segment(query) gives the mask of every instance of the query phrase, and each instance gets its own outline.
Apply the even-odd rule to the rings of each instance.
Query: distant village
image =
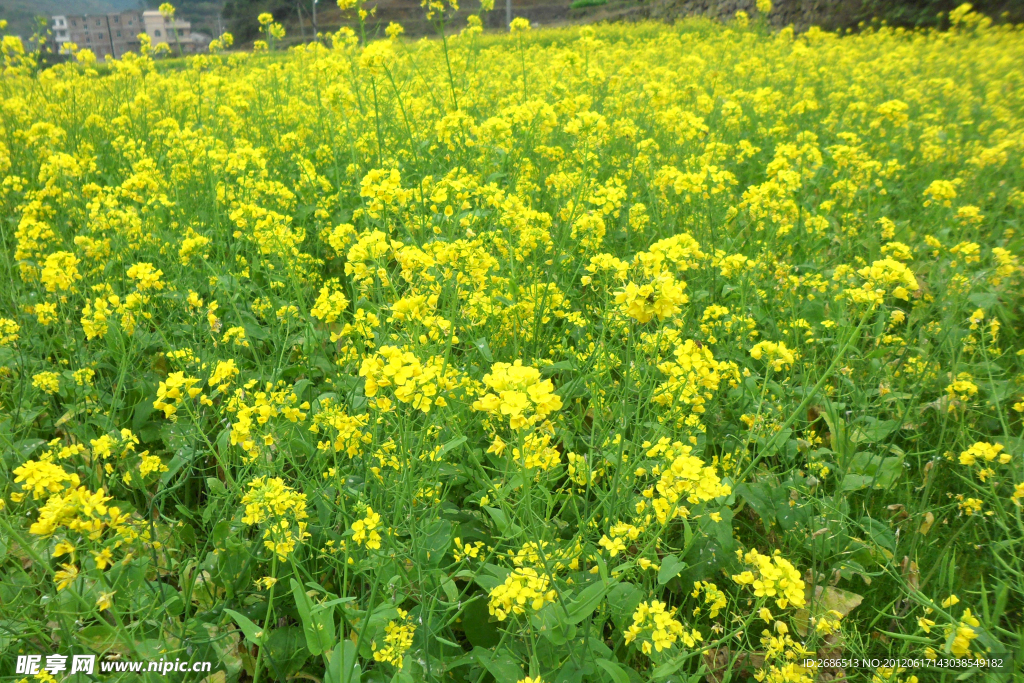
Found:
[[[213,37],[199,32],[192,32],[190,21],[166,17],[157,10],[129,10],[124,12],[92,15],[55,15],[51,17],[51,29],[54,52],[67,53],[65,45],[69,43],[91,50],[100,61],[110,58],[119,59],[127,52],[139,52],[141,45],[139,34],[148,35],[153,44],[167,43],[173,51],[188,54],[206,51]]]

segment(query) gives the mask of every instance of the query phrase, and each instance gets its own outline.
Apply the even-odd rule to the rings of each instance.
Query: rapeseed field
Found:
[[[762,9],[724,24],[704,20],[537,30],[518,18],[507,35],[483,34],[479,17],[434,40],[408,41],[396,24],[377,42],[344,28],[321,43],[281,49],[284,29],[268,14],[253,51],[230,52],[226,34],[204,55],[161,62],[171,43],[101,65],[83,48],[74,61],[42,70],[16,39],[4,39],[0,105],[0,200],[3,204],[0,321],[0,638],[8,680],[53,682],[82,675],[48,664],[48,654],[93,655],[100,661],[213,661],[212,673],[174,675],[203,683],[433,681],[518,683],[672,681],[1008,681],[1024,660],[1024,340],[1021,254],[1024,231],[1024,28],[998,24],[961,6],[942,32],[877,27],[856,33],[769,31]],[[38,671],[13,676],[15,656],[43,655]],[[441,26],[456,8],[436,0],[424,9]]]

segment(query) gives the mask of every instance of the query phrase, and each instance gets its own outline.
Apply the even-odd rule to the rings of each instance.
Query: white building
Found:
[[[139,52],[141,45],[138,36],[143,33],[149,36],[154,46],[161,43],[167,43],[173,53],[191,54],[207,50],[210,40],[209,36],[192,32],[190,22],[180,19],[167,19],[156,10],[141,12],[135,11],[98,15],[55,15],[51,17],[52,42],[56,51],[64,54],[63,44],[73,43],[80,49],[85,48],[92,50],[98,59],[119,58],[126,52]]]
[[[119,59],[126,51],[139,51],[140,43],[137,37],[143,30],[142,13],[135,11],[95,15],[56,15],[51,18],[52,41],[56,50],[63,53],[63,45],[68,42],[90,50],[100,59],[106,59],[109,55]]]
[[[208,40],[204,41],[201,35],[192,33],[190,22],[177,18],[170,19],[165,17],[157,10],[150,10],[143,13],[144,32],[151,38],[153,45],[165,42],[176,52],[179,47],[183,53],[194,53],[204,50],[208,44]]]

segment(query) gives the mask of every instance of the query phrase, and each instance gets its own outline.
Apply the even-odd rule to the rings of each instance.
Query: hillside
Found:
[[[224,4],[224,0],[171,0],[177,9],[177,15],[191,22],[193,31],[199,31],[215,37],[225,29],[224,23],[221,17],[221,11]],[[162,0],[149,0],[148,4],[150,8],[157,8]]]

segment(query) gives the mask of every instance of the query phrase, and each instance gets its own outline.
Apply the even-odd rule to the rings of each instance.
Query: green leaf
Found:
[[[315,655],[319,654],[323,650],[314,649],[315,643],[309,640],[311,625],[310,611],[312,607],[310,598],[306,594],[301,585],[293,577],[290,581],[291,590],[295,600],[297,610],[307,635],[308,645],[311,653]]]
[[[504,583],[504,579],[495,576],[484,574],[479,574],[474,579],[477,584],[489,592],[498,586]]]
[[[339,597],[315,606],[319,609],[327,608],[332,607],[339,604],[344,604],[355,601],[355,597]],[[306,584],[311,586],[311,582]]]
[[[300,670],[309,655],[307,648],[303,644],[303,635],[299,628],[292,626],[274,629],[265,643],[267,664],[278,679],[285,679]]]
[[[492,675],[497,683],[517,683],[524,678],[522,669],[509,653],[504,650],[496,653],[478,647],[473,650],[474,655],[479,663]]]
[[[330,658],[327,669],[327,676],[324,683],[360,683],[361,673],[358,661],[356,646],[352,641],[346,639],[336,646]]]
[[[493,363],[493,356],[487,342],[486,338],[482,337],[477,339],[473,342],[481,355],[487,363]]]
[[[467,441],[467,437],[463,436],[462,437],[458,437],[449,441],[443,445],[439,453],[440,454],[444,454],[454,450],[459,447]]]
[[[721,548],[726,551],[731,551],[734,545],[732,534],[733,511],[726,506],[716,510],[721,521],[715,521],[710,514],[702,515],[699,521],[699,528],[703,531],[705,535],[713,536],[716,540]]]
[[[626,629],[632,622],[632,616],[638,606],[643,599],[645,594],[639,587],[627,582],[616,584],[609,592],[608,597],[609,610],[614,623],[622,630]]]
[[[850,439],[854,444],[867,443],[876,443],[883,440],[900,425],[895,420],[880,420],[872,418],[865,418],[865,423],[854,426],[851,430]]]
[[[670,660],[659,666],[652,672],[652,680],[666,678],[677,671],[686,661],[685,655],[681,655],[673,660]]]
[[[438,564],[450,546],[452,535],[452,525],[448,520],[440,519],[428,524],[421,537],[422,542],[418,549],[417,555],[419,560],[422,564],[433,566]]]
[[[522,528],[510,521],[504,511],[491,507],[484,507],[495,523],[502,534],[511,537],[517,536],[522,533]]]
[[[576,628],[564,619],[564,613],[560,606],[552,603],[545,606],[531,617],[531,622],[538,632],[555,646],[562,646],[571,638],[575,636]]]
[[[884,489],[892,486],[902,473],[903,457],[884,457],[875,454],[862,452],[855,455],[848,465],[841,486],[841,491],[850,491],[859,490],[871,486]]]
[[[262,629],[245,616],[233,610],[227,609],[223,611],[230,616],[240,628],[248,641],[254,644],[259,645],[263,642],[265,634],[263,633]]]
[[[775,521],[775,508],[767,491],[763,484],[749,484],[743,483],[736,486],[734,490],[737,496],[743,499],[760,518],[766,530],[770,528],[771,523]]]
[[[662,559],[661,567],[658,574],[658,585],[665,585],[687,567],[687,563],[674,555],[668,555]]]
[[[588,617],[595,611],[602,601],[609,590],[615,584],[610,584],[602,582],[592,584],[581,591],[577,598],[568,604],[567,609],[567,614],[569,622],[573,624],[579,623]]]
[[[97,624],[77,630],[75,634],[76,640],[92,650],[99,652],[116,652],[127,654],[126,644],[121,643],[114,629],[105,623],[101,622]]]
[[[595,659],[595,663],[611,677],[614,683],[630,683],[629,677],[624,669],[617,663],[609,660],[601,659]]]
[[[468,604],[463,612],[462,619],[462,627],[469,642],[476,647],[489,648],[496,646],[500,640],[500,633],[495,622],[490,621],[490,616],[485,599],[477,599]]]
[[[299,613],[299,617],[302,622],[302,630],[306,637],[306,647],[311,655],[321,654],[330,650],[334,645],[335,638],[334,623],[334,607],[330,605],[314,605],[298,581],[291,579],[292,595],[295,599],[295,606]]]

